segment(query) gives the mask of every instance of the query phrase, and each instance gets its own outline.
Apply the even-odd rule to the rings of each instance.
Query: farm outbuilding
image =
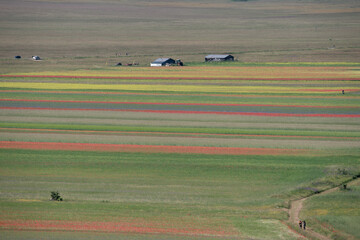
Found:
[[[211,55],[207,55],[205,58],[205,62],[216,61],[234,61],[234,57],[231,55],[221,55],[213,54]]]
[[[151,62],[150,66],[154,67],[159,66],[164,66],[172,64],[175,64],[175,60],[170,58],[159,58],[155,60],[156,61]]]

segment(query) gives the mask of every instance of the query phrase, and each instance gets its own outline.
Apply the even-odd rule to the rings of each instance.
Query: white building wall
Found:
[[[150,63],[150,66],[153,67],[159,67],[163,65],[160,63]]]

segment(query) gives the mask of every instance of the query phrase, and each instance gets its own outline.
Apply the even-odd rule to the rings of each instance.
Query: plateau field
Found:
[[[316,239],[359,239],[360,210],[359,206],[360,194],[360,41],[359,1],[264,0],[252,1],[188,1],[42,0],[18,1],[3,0],[0,6],[0,239],[257,239],[275,240]],[[163,56],[183,59],[185,66],[149,67],[150,61]],[[238,61],[219,63],[204,63],[204,56],[213,53],[225,53],[235,55]],[[64,201],[49,201],[52,191],[58,191]],[[299,229],[298,220],[307,220],[307,230]],[[29,60],[34,54],[43,57],[41,61]],[[140,64],[136,66],[124,66],[127,62]],[[14,55],[21,55],[22,59],[14,59]],[[123,66],[114,66],[121,61]]]

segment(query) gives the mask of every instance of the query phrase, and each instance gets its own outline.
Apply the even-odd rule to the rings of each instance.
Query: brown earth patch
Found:
[[[34,230],[55,230],[78,231],[88,231],[109,232],[132,233],[141,233],[164,234],[188,235],[211,236],[235,236],[239,233],[234,231],[217,230],[197,228],[172,228],[160,227],[152,226],[152,224],[141,223],[121,222],[89,222],[71,221],[67,221],[23,220],[4,220],[0,222],[0,227],[6,229],[27,230],[31,229]]]

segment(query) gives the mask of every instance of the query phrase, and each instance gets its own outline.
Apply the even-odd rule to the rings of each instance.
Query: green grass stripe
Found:
[[[0,127],[5,128],[18,128],[41,129],[71,130],[107,131],[116,131],[139,132],[156,132],[179,133],[190,133],[225,134],[240,134],[263,135],[299,136],[312,136],[335,137],[360,137],[360,131],[343,131],[315,130],[308,130],[300,129],[296,130],[288,129],[242,129],[220,128],[198,127],[197,128],[191,127],[168,127],[146,126],[129,126],[107,125],[73,124],[57,124],[35,123],[8,123],[4,122],[0,123]]]
[[[56,100],[101,101],[134,102],[184,103],[215,103],[238,104],[273,104],[284,105],[284,101],[288,105],[328,106],[345,106],[360,107],[360,97],[356,99],[347,96],[340,96],[337,98],[313,98],[310,96],[306,98],[267,96],[263,96],[259,95],[255,97],[243,95],[239,96],[225,95],[221,96],[193,95],[158,95],[154,94],[150,95],[132,94],[122,93],[116,94],[96,93],[70,93],[63,92],[59,93],[55,92],[36,92],[31,91],[29,92],[0,92],[0,99],[21,99],[44,100]]]

